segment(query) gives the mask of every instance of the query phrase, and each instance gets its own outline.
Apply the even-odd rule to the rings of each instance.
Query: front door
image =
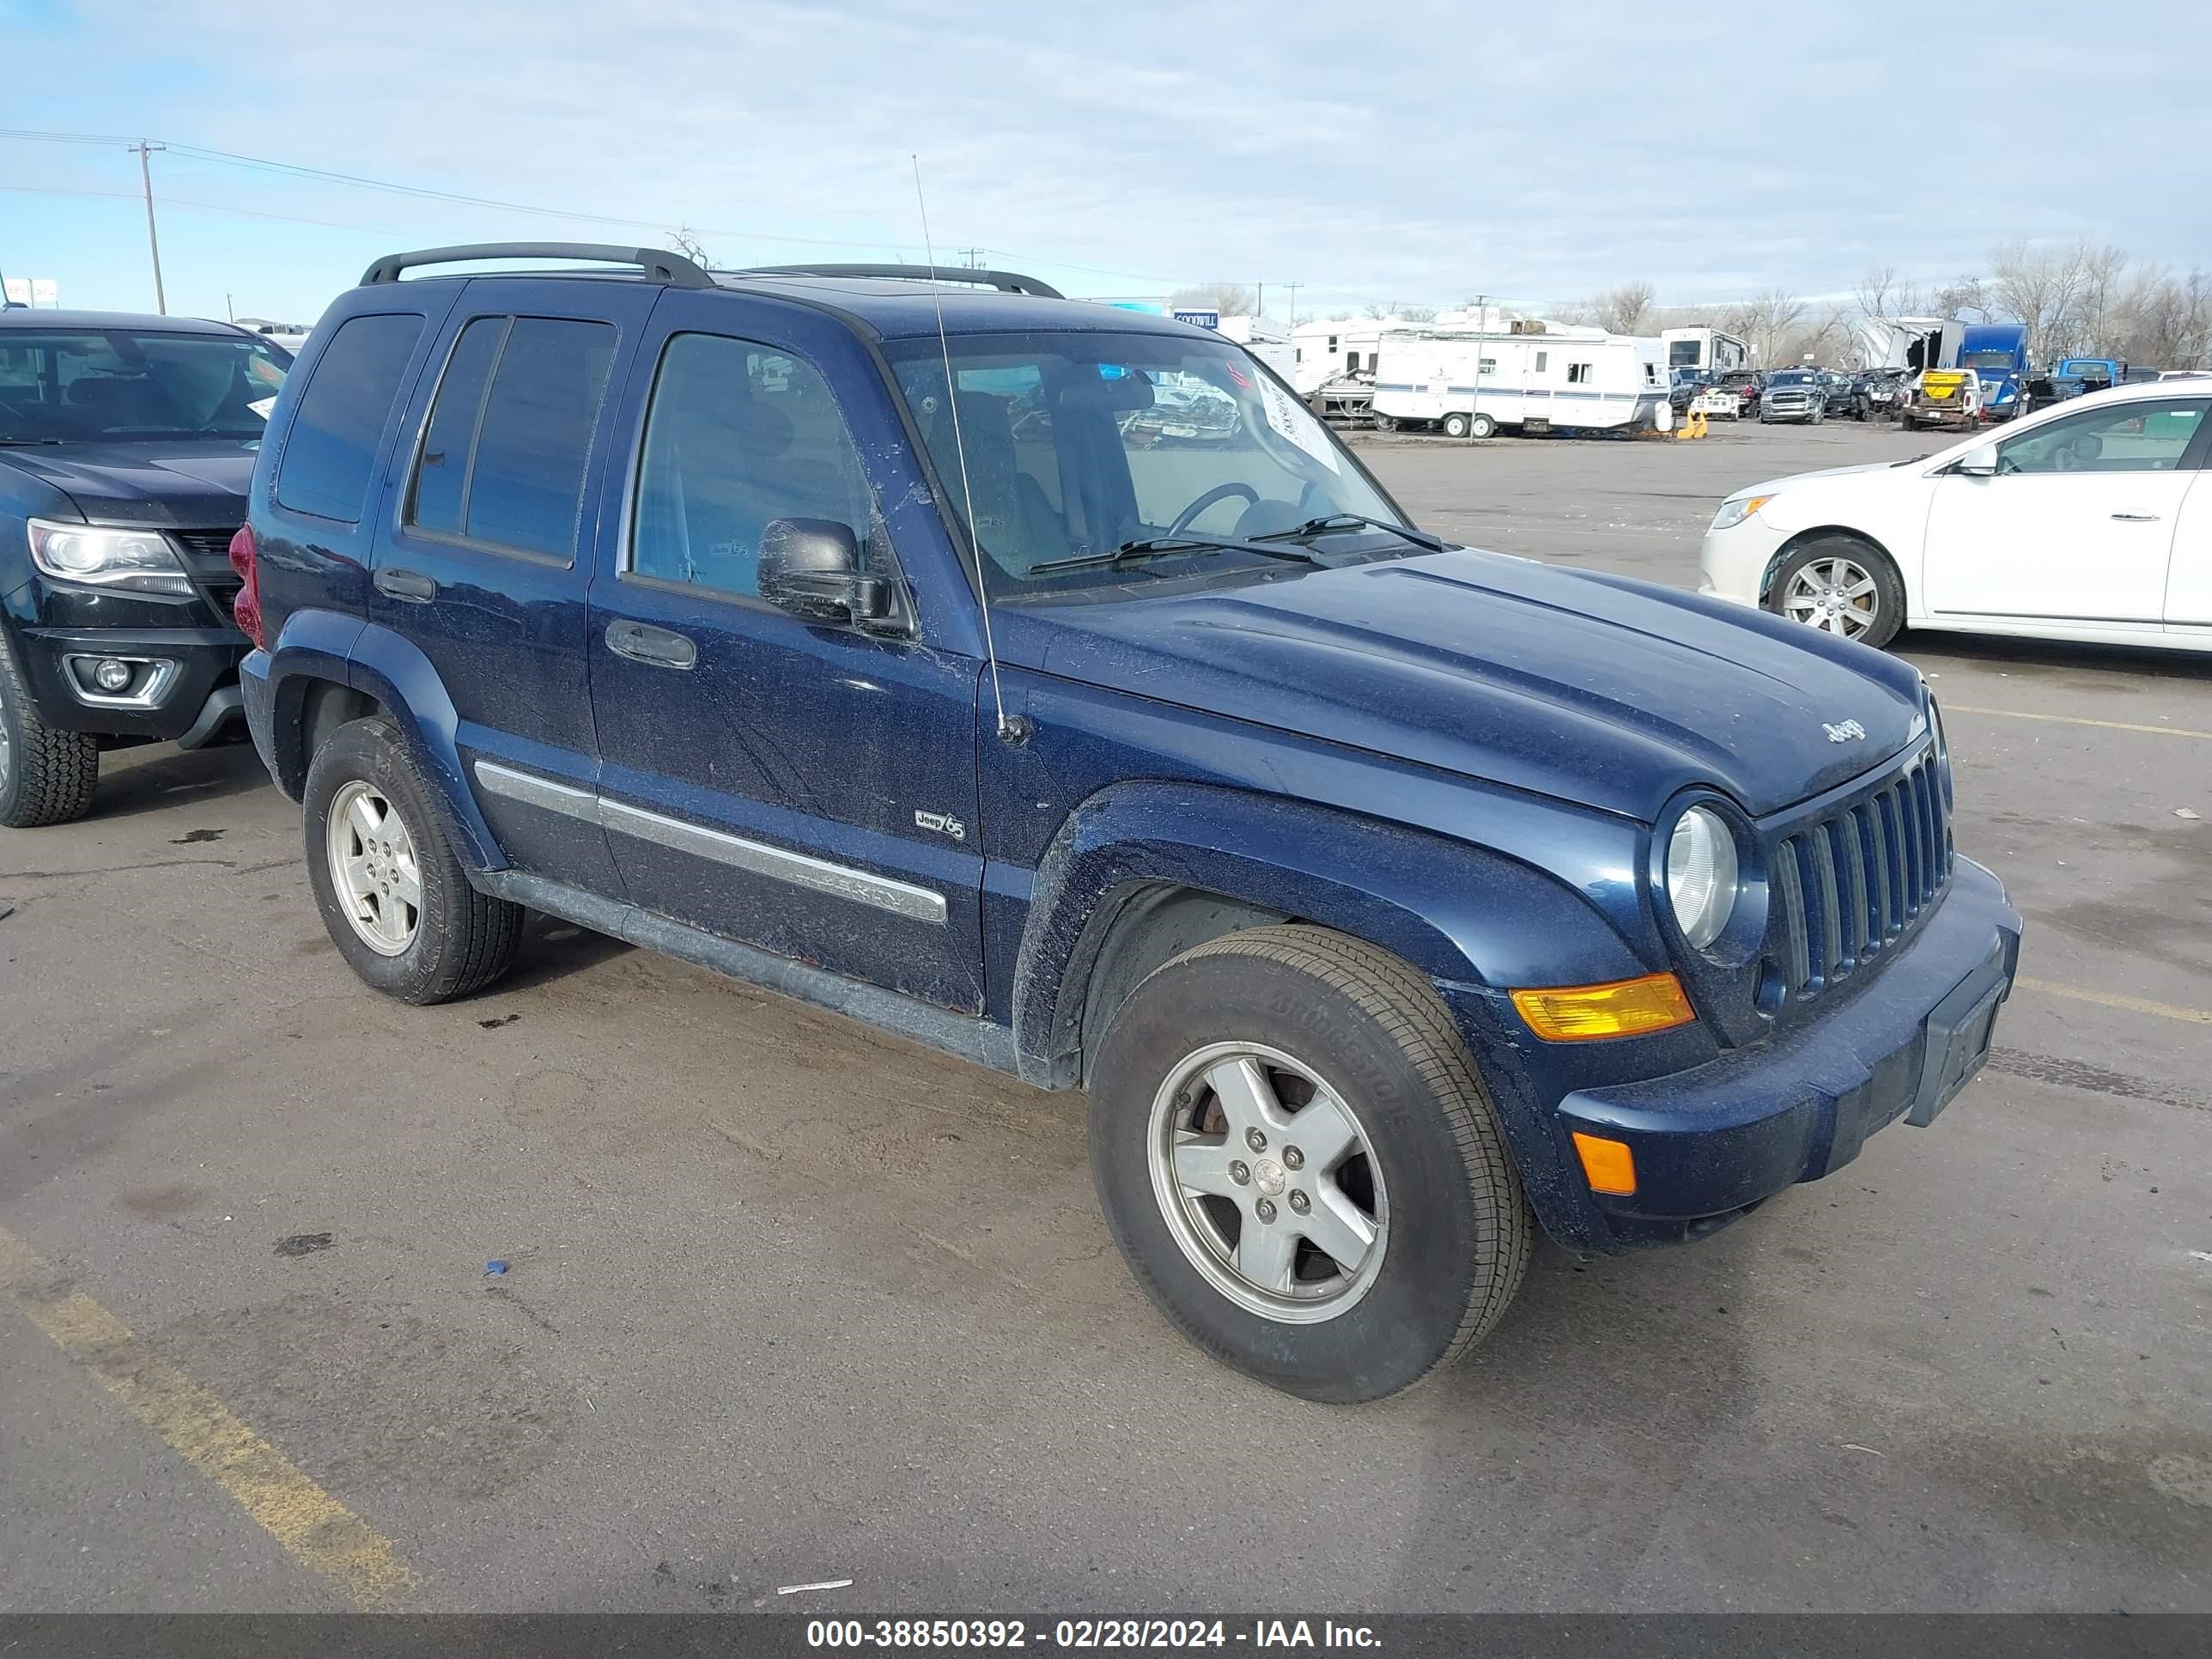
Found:
[[[371,578],[370,620],[401,633],[427,657],[436,681],[405,690],[417,702],[441,690],[453,707],[457,749],[489,827],[514,867],[602,893],[617,884],[604,836],[588,818],[556,805],[596,786],[586,633],[591,560],[578,555],[599,509],[593,451],[607,439],[602,412],[642,333],[656,290],[640,284],[499,277],[472,282],[447,320],[416,404],[427,408],[403,454],[404,483],[380,535]]]
[[[2184,501],[2177,524],[2170,564],[2165,618],[2170,628],[2212,631],[2212,471],[2199,470]]]
[[[2212,399],[2200,397],[2151,404],[2131,402],[2081,410],[1996,442],[1997,473],[1989,477],[1953,473],[1938,481],[1928,522],[1924,587],[1931,612],[2157,626],[2165,607],[2169,554]]]
[[[895,576],[896,567],[866,470],[820,359],[835,357],[864,396],[888,397],[859,345],[837,324],[731,297],[671,294],[661,307],[631,403],[643,403],[642,434],[623,533],[592,592],[592,698],[602,764],[599,812],[633,903],[770,951],[964,1012],[980,1012],[981,841],[977,818],[976,710],[981,664],[922,644],[904,627],[872,632],[791,615],[760,598],[757,565],[763,528],[775,519],[832,520],[850,528],[872,567]]]

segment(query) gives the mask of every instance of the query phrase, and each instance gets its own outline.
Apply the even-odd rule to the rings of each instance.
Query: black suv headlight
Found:
[[[1735,834],[1721,816],[1708,806],[1696,804],[1679,815],[1668,836],[1663,879],[1669,907],[1686,940],[1697,950],[1705,951],[1720,938],[1734,914],[1740,890],[1740,863]]]
[[[33,563],[47,575],[70,582],[188,597],[194,589],[170,542],[160,529],[64,523],[33,518],[27,521]]]

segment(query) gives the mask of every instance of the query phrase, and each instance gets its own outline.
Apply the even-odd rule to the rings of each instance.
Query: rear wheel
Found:
[[[53,728],[40,718],[27,683],[17,666],[3,632],[0,634],[0,828],[37,828],[75,821],[89,811],[97,788],[100,749],[92,735]]]
[[[1445,416],[1441,426],[1444,435],[1455,439],[1465,439],[1470,435],[1472,422],[1469,415],[1455,412]]]
[[[310,766],[303,800],[307,863],[313,888],[331,938],[356,974],[373,987],[404,1002],[423,1006],[470,994],[498,978],[512,964],[525,915],[521,907],[476,891],[453,850],[442,818],[390,720],[378,715],[342,726],[317,751]]]
[[[1487,439],[1494,436],[1498,428],[1497,422],[1487,414],[1478,411],[1469,417],[1469,435],[1477,440]]]
[[[1090,1085],[1091,1161],[1107,1220],[1136,1278],[1173,1324],[1216,1358],[1296,1395],[1331,1401],[1373,1401],[1413,1385],[1471,1347],[1504,1314],[1528,1265],[1534,1224],[1491,1105],[1456,1029],[1427,981],[1387,952],[1327,930],[1292,925],[1231,934],[1177,957],[1140,984],[1116,1013]]]
[[[1901,579],[1889,556],[1870,544],[1848,536],[1820,536],[1796,549],[1777,571],[1766,606],[1778,615],[1878,648],[1890,644],[1902,627],[1905,604]]]

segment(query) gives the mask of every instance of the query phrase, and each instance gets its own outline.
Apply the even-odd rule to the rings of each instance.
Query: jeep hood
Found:
[[[234,526],[245,518],[246,500],[258,447],[258,441],[225,439],[20,446],[0,448],[0,466],[11,467],[64,491],[88,520],[200,528]]]
[[[1319,570],[1224,591],[1103,603],[1008,606],[1000,636],[1007,659],[1054,676],[1395,757],[1650,821],[1669,796],[1691,784],[1717,787],[1759,817],[1847,781],[1904,746],[1922,719],[1919,677],[1909,665],[1799,625],[1650,584],[1565,570],[1499,555],[1456,550],[1439,555]]]

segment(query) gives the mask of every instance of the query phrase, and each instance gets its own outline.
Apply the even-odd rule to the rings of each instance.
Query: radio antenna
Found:
[[[1006,709],[992,627],[988,583],[975,516],[961,422],[957,384],[942,309],[941,289],[937,272],[918,156],[910,152],[945,380],[945,393],[951,420],[968,537],[975,555],[976,585],[987,660],[994,696],[997,734],[1002,740],[1018,744],[1025,734],[1025,723],[1011,722]]]

